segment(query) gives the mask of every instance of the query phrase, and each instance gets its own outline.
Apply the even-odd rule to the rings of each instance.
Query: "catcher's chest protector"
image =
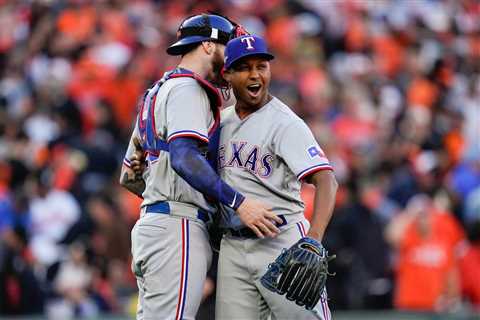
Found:
[[[170,79],[184,77],[189,77],[195,79],[206,92],[210,102],[211,109],[214,115],[215,123],[208,133],[209,138],[208,151],[208,160],[211,165],[216,171],[217,167],[215,159],[217,158],[220,133],[220,109],[222,105],[222,100],[217,89],[208,82],[196,74],[188,70],[181,68],[176,69],[167,73],[162,79],[158,81],[149,89],[146,92],[139,110],[138,120],[138,126],[141,138],[142,147],[148,155],[155,158],[158,157],[160,151],[169,151],[168,143],[157,135],[155,129],[155,113],[154,111],[157,94],[163,84]]]

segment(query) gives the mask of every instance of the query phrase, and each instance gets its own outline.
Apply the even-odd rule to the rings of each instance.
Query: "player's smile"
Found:
[[[260,83],[257,83],[248,85],[247,86],[246,88],[252,98],[254,99],[260,94],[262,86]]]
[[[245,107],[258,109],[259,108],[268,102],[268,89],[271,75],[269,62],[261,56],[252,56],[250,57],[246,57],[240,61],[232,68],[234,71],[229,73],[229,80],[231,84],[238,103],[245,106]]]

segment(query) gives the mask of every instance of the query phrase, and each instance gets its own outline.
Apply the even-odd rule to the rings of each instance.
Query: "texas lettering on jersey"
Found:
[[[272,164],[274,159],[273,155],[267,152],[263,152],[259,146],[255,145],[250,145],[246,142],[242,141],[232,141],[228,144],[223,144],[219,146],[218,165],[220,170],[227,167],[233,167],[242,168],[262,178],[267,178],[273,173]],[[228,158],[227,155],[231,155]]]

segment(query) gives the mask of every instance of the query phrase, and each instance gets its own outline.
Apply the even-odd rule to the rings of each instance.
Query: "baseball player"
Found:
[[[218,160],[220,176],[244,195],[261,199],[271,206],[276,215],[282,219],[279,236],[272,238],[260,238],[248,229],[231,208],[223,206],[222,215],[227,232],[222,239],[219,258],[216,303],[216,319],[305,319],[331,319],[325,292],[313,310],[308,310],[265,288],[259,281],[269,265],[279,256],[283,248],[289,248],[301,239],[310,243],[320,243],[333,210],[337,184],[331,165],[306,124],[282,102],[269,94],[270,74],[269,60],[274,58],[267,50],[264,40],[258,36],[246,35],[229,41],[226,48],[224,77],[231,85],[237,101],[235,105],[224,109],[221,114],[221,133]],[[300,197],[301,180],[314,184],[316,191],[311,226],[304,216],[304,205]]]
[[[205,199],[204,195],[236,212],[241,221],[260,237],[275,235],[279,231],[274,224],[275,220],[281,222],[266,206],[245,196],[220,179],[208,161],[218,151],[219,108],[222,102],[218,92],[206,79],[214,81],[223,66],[223,54],[226,42],[237,34],[236,27],[224,17],[212,14],[203,14],[187,18],[179,27],[178,40],[166,50],[169,55],[182,55],[178,67],[167,73],[146,92],[137,119],[136,125],[125,157],[120,180],[121,184],[143,198],[140,217],[132,231],[132,268],[136,276],[139,292],[137,319],[194,319],[201,300],[203,285],[211,260],[211,253],[206,227],[215,208]],[[146,166],[141,178],[137,177],[130,165],[138,147],[145,151]]]

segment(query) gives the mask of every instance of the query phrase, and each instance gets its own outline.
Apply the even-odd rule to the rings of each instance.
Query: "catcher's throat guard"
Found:
[[[288,249],[283,249],[282,252],[276,260],[268,266],[267,272],[262,276],[261,281],[262,285],[268,289],[281,295],[285,294],[288,300],[295,301],[297,305],[302,306],[309,310],[313,309],[320,299],[326,284],[327,277],[334,275],[328,271],[328,262],[335,258],[335,255],[329,256],[327,250],[317,241],[308,237],[304,237]]]

